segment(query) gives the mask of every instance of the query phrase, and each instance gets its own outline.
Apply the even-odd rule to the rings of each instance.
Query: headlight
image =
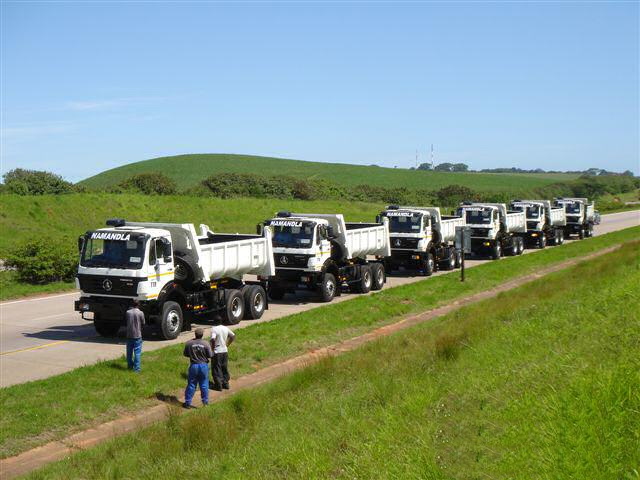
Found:
[[[90,305],[87,303],[80,303],[79,306],[79,310],[82,311],[89,311],[90,309]]]

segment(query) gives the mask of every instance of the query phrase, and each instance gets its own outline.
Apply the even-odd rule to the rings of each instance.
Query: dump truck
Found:
[[[465,219],[460,216],[442,216],[439,207],[421,207],[389,205],[378,217],[378,222],[382,218],[387,218],[389,222],[391,256],[385,259],[385,265],[386,271],[404,269],[417,270],[428,277],[437,269],[451,270],[460,266],[461,254],[455,249],[455,237],[456,227],[465,226]]]
[[[472,254],[477,255],[487,254],[494,259],[498,259],[505,255],[521,255],[524,250],[524,236],[526,232],[526,219],[524,211],[509,211],[504,203],[480,203],[462,202],[457,211],[457,215],[464,217],[467,226],[471,227],[471,246]]]
[[[564,230],[566,226],[566,214],[564,208],[552,206],[551,201],[547,200],[513,200],[510,205],[512,210],[525,212],[526,218],[526,233],[524,237],[526,246],[535,246],[539,248],[545,248],[548,244],[559,245],[564,243]]]
[[[259,281],[249,282],[243,280],[243,276],[249,274],[267,277],[275,273],[270,229],[265,229],[263,235],[217,234],[201,223],[199,235],[193,224],[128,222],[123,219],[107,220],[107,227],[87,232],[78,239],[80,257],[76,281],[81,296],[73,307],[87,320],[92,320],[98,333],[104,336],[114,336],[123,325],[126,310],[137,300],[148,324],[154,325],[163,339],[175,339],[182,330],[189,329],[193,318],[212,318],[219,315],[228,324],[238,323],[242,318],[259,319],[268,307],[265,284]]]
[[[302,289],[312,290],[318,293],[321,301],[329,302],[337,295],[341,294],[342,287],[348,287],[352,292],[365,293],[383,288],[386,278],[382,259],[390,255],[388,222],[386,218],[380,223],[347,223],[341,214],[294,213],[283,211],[277,213],[274,218],[266,220],[259,227],[270,228],[272,233],[275,267],[275,274],[268,279],[268,293],[271,299],[280,300],[288,293],[293,293]]]
[[[581,239],[588,237],[592,237],[594,233],[594,225],[599,223],[599,216],[595,209],[593,202],[590,204],[587,198],[557,198],[553,200],[555,206],[564,208],[566,215],[566,224],[564,230],[565,236],[576,235]]]

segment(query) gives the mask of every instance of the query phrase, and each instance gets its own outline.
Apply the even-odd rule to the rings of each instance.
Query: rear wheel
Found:
[[[378,263],[371,264],[372,280],[372,284],[371,289],[376,291],[382,289],[386,280],[385,275],[385,269],[382,263]]]
[[[360,278],[357,282],[353,284],[353,290],[358,293],[368,293],[371,289],[373,281],[372,278],[372,271],[369,265],[360,265]]]
[[[161,336],[168,340],[177,338],[177,337],[182,330],[183,324],[183,313],[179,304],[173,301],[168,301],[163,304],[159,327]]]
[[[321,285],[320,286],[320,296],[322,302],[330,302],[335,297],[337,289],[337,284],[336,279],[334,275],[330,273],[325,273],[323,276]]]
[[[226,292],[226,302],[223,317],[225,323],[229,325],[234,325],[240,322],[244,316],[245,306],[243,295],[239,290],[230,290]]]
[[[120,323],[116,322],[108,321],[101,319],[98,313],[94,313],[94,326],[97,332],[100,336],[107,337],[112,337],[116,336],[120,328]]]
[[[245,311],[245,318],[250,319],[260,319],[266,308],[266,294],[263,288],[258,285],[249,285],[243,292]]]
[[[433,256],[430,252],[425,259],[424,257],[421,261],[421,269],[424,275],[427,276],[431,276],[433,273],[435,269],[435,265],[434,261]]]
[[[522,237],[518,237],[518,248],[517,255],[521,255],[524,253],[525,247],[525,243],[523,238]]]
[[[452,270],[456,268],[456,266],[455,253],[453,249],[449,249],[449,255],[448,259],[444,262],[443,266],[445,270]]]
[[[460,251],[456,250],[455,253],[455,268],[460,268],[461,266],[462,255]]]

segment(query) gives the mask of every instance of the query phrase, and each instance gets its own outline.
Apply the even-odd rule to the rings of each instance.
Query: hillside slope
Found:
[[[463,185],[481,191],[522,191],[544,186],[557,181],[568,180],[577,176],[566,174],[497,174],[432,172],[369,166],[334,163],[324,163],[256,156],[224,154],[191,154],[151,159],[129,164],[106,171],[86,179],[80,183],[91,189],[100,189],[117,183],[137,173],[155,171],[162,172],[175,180],[180,188],[190,187],[210,175],[222,173],[252,173],[265,176],[286,175],[307,179],[315,177],[346,185],[368,184],[373,186],[419,188],[436,190],[444,186],[454,184]]]

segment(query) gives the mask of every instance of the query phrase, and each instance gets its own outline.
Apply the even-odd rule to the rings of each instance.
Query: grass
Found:
[[[0,271],[0,301],[33,295],[51,293],[75,289],[75,282],[55,282],[41,285],[37,285],[22,283],[17,280],[15,272],[11,271]]]
[[[444,275],[344,302],[281,318],[273,322],[252,325],[242,330],[230,354],[230,367],[234,375],[248,373],[295,355],[351,337],[395,321],[405,315],[426,310],[464,296],[496,286],[509,279],[535,271],[542,267],[637,238],[640,226],[620,231],[528,255],[487,263],[468,270],[466,283],[460,283],[457,275]],[[145,353],[143,359],[143,373],[137,376],[127,373],[123,358],[99,363],[46,379],[0,389],[0,407],[4,413],[0,419],[0,450],[5,457],[98,423],[111,419],[126,411],[138,410],[155,403],[156,393],[171,394],[184,387],[185,362],[181,354],[181,346],[177,345]]]
[[[368,184],[373,186],[419,188],[435,190],[451,184],[463,185],[481,191],[522,191],[544,186],[554,182],[578,178],[576,174],[503,174],[432,172],[338,163],[325,163],[256,156],[223,154],[192,154],[157,158],[129,164],[106,171],[82,181],[81,184],[89,188],[103,188],[117,183],[135,174],[154,171],[161,172],[174,179],[180,188],[193,186],[208,176],[221,173],[243,173],[272,174],[279,173],[300,178],[320,178],[349,186]]]
[[[81,478],[149,478],[222,477],[230,479],[312,478],[449,479],[459,478],[566,479],[638,479],[640,424],[640,326],[637,315],[640,308],[638,256],[639,241],[617,251],[460,310],[442,318],[393,335],[336,358],[329,359],[260,388],[242,392],[225,401],[111,441],[33,473],[30,478],[67,478],[70,472]]]

